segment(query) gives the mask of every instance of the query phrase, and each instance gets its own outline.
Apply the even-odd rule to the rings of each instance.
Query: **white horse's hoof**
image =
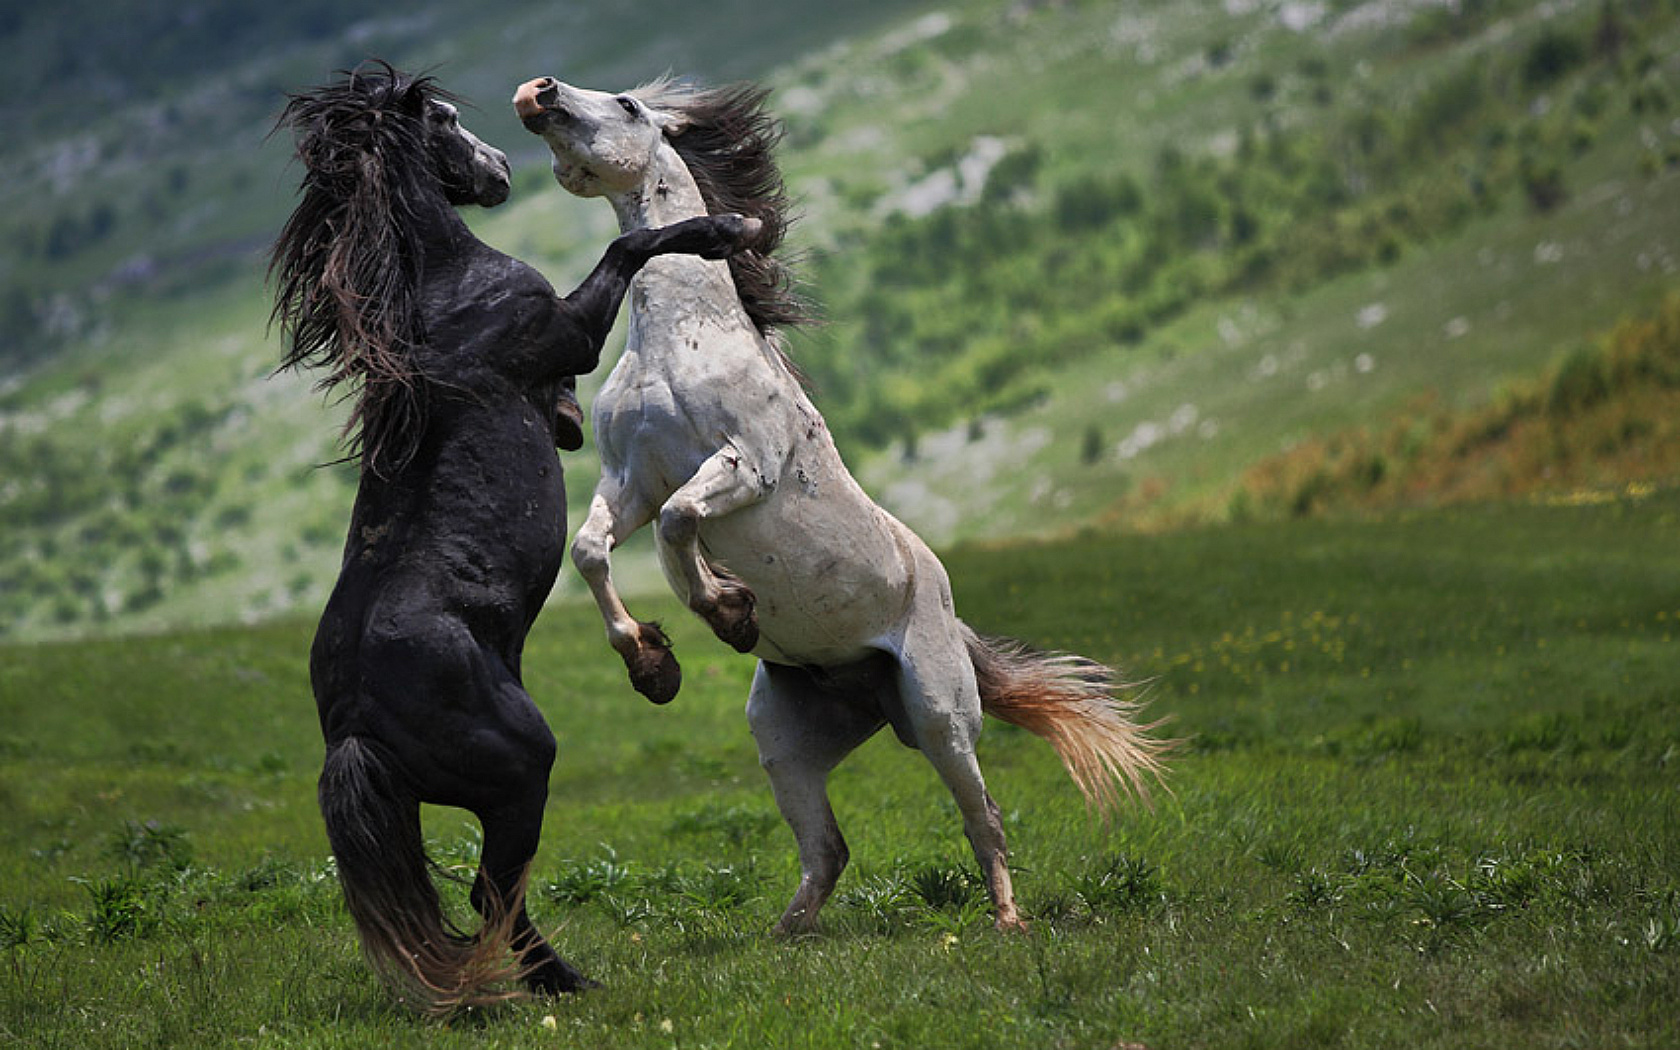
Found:
[[[654,640],[643,639],[634,652],[624,657],[632,686],[652,703],[663,705],[674,699],[681,687],[681,669],[669,646],[668,641],[657,625],[644,624],[644,634],[650,627]]]

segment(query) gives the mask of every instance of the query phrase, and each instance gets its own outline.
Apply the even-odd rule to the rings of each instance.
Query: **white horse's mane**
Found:
[[[648,107],[676,118],[676,124],[665,136],[694,178],[710,214],[737,213],[759,219],[764,230],[753,246],[730,257],[729,264],[742,304],[760,333],[769,336],[776,329],[796,326],[811,320],[811,309],[798,292],[794,270],[782,259],[773,257],[795,217],[775,155],[783,133],[782,125],[768,110],[769,89],[753,83],[706,87],[665,74],[628,92]],[[781,352],[778,340],[771,343]]]

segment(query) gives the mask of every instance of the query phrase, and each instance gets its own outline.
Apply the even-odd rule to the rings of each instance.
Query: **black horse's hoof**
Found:
[[[533,994],[553,997],[564,994],[574,994],[603,987],[601,983],[587,977],[563,960],[556,957],[526,974],[523,981]]]

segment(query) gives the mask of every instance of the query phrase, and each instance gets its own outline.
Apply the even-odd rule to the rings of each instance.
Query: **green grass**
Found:
[[[1479,507],[1371,521],[1235,526],[1160,537],[1083,536],[1052,545],[962,548],[948,556],[962,614],[978,628],[1096,655],[1147,681],[1152,710],[1188,741],[1164,797],[1106,827],[1093,821],[1041,741],[993,722],[981,756],[1006,821],[1030,937],[994,934],[952,806],[926,764],[884,734],[835,772],[832,793],[855,858],[816,938],[781,944],[767,933],[797,878],[791,840],[776,814],[740,713],[752,663],[724,651],[666,601],[638,603],[671,624],[688,673],[684,694],[669,708],[651,708],[630,692],[589,608],[564,603],[546,614],[529,646],[527,679],[561,741],[544,844],[533,873],[533,909],[565,953],[608,987],[573,1000],[525,1003],[446,1024],[414,1018],[392,1002],[358,961],[312,801],[319,744],[305,676],[306,623],[0,650],[0,1039],[24,1046],[1072,1046],[1673,1046],[1680,1036],[1671,1001],[1680,978],[1680,720],[1673,655],[1680,624],[1680,493],[1592,505]],[[463,813],[428,813],[434,854],[446,868],[471,866],[476,835]]]

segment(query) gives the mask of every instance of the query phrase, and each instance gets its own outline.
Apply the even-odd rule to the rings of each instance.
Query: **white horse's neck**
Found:
[[[707,214],[706,206],[697,184],[681,158],[670,145],[662,142],[658,147],[643,182],[631,192],[609,197],[619,221],[621,232],[664,226],[682,220]]]
[[[727,262],[671,253],[651,260],[635,279],[631,288],[627,348],[645,364],[656,360],[674,376],[692,368],[680,348],[706,345],[709,377],[718,368],[747,367],[747,361],[771,360],[769,347],[745,312]],[[623,232],[663,226],[708,214],[706,203],[688,166],[671,146],[661,142],[641,184],[633,191],[609,197]]]

